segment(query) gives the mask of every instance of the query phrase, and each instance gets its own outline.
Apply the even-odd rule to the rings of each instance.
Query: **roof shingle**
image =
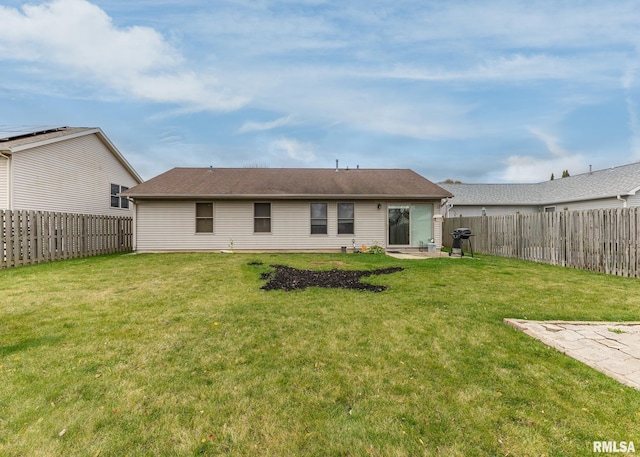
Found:
[[[288,198],[340,197],[361,198],[383,197],[390,198],[441,198],[452,196],[449,192],[409,169],[339,169],[281,168],[174,168],[125,192],[126,196],[142,199],[157,198],[249,198],[253,197]]]
[[[614,197],[618,195],[633,195],[640,189],[640,162],[591,172],[544,182],[529,184],[440,184],[443,188],[449,191],[454,195],[452,202],[458,205],[483,205],[487,204],[502,205],[546,205],[564,202],[588,200]]]

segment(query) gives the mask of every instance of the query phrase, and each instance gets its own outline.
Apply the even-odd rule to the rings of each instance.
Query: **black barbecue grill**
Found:
[[[464,256],[463,245],[463,241],[467,240],[468,245],[471,252],[471,257],[473,257],[473,251],[470,237],[473,236],[471,230],[468,228],[459,228],[450,233],[453,239],[452,244],[452,248],[448,255],[450,256],[453,254]]]

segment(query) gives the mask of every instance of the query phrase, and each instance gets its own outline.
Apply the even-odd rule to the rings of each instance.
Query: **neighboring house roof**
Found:
[[[548,205],[566,202],[590,200],[622,196],[635,195],[640,188],[640,162],[627,165],[619,166],[539,183],[529,184],[457,184],[443,183],[439,185],[454,195],[451,202],[457,205]]]
[[[0,132],[0,153],[7,153],[11,154],[37,147],[87,135],[96,134],[105,145],[116,158],[140,184],[143,180],[119,151],[111,142],[100,128],[74,127],[60,127],[54,128],[48,127],[43,129],[30,131],[23,129],[9,129],[3,128]]]
[[[338,169],[282,168],[174,168],[126,191],[123,195],[135,198],[211,198],[222,199],[245,198],[272,198],[276,199],[305,198],[351,198],[355,199],[374,198],[425,198],[438,199],[452,196],[449,192],[409,169]]]

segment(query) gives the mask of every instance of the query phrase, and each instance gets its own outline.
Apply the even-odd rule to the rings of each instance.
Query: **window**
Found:
[[[213,233],[213,203],[196,203],[196,233]]]
[[[338,203],[338,234],[354,234],[354,203]]]
[[[327,234],[327,203],[311,203],[311,234]]]
[[[111,208],[118,208],[129,209],[129,200],[125,197],[121,197],[120,193],[125,191],[129,189],[128,187],[112,183],[110,186],[111,188]]]
[[[254,232],[259,233],[271,233],[271,203],[254,203]]]

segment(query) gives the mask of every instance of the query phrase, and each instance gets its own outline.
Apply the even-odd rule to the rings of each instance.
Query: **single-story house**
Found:
[[[44,127],[32,128],[8,128],[4,125],[0,130],[0,209],[19,210],[31,210],[118,216],[132,216],[133,212],[129,201],[119,195],[122,191],[141,183],[142,179],[124,157],[99,128]]]
[[[461,184],[441,183],[440,186],[454,195],[442,200],[442,213],[444,217],[521,214],[538,212],[567,211],[640,206],[640,163],[625,165],[552,180],[539,183],[517,184]]]
[[[175,168],[130,189],[123,194],[135,201],[135,243],[137,251],[209,250],[338,250],[344,247],[380,245],[386,247],[411,248],[432,241],[440,247],[442,238],[440,202],[452,194],[409,169],[318,169],[212,168]]]

